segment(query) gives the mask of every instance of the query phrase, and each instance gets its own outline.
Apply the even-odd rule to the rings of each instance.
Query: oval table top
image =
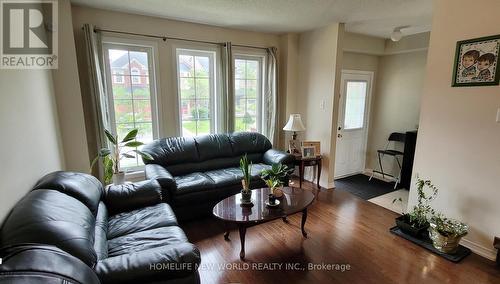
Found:
[[[299,188],[291,187],[283,187],[284,195],[278,199],[281,203],[275,208],[269,208],[264,204],[267,199],[270,192],[269,188],[252,189],[252,198],[253,206],[241,205],[241,193],[233,195],[217,203],[213,209],[213,215],[225,221],[241,223],[260,223],[287,216],[301,211],[308,207],[313,201],[315,196],[311,191]]]

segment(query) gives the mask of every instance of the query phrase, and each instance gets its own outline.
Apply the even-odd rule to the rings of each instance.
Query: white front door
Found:
[[[369,107],[371,88],[373,73],[369,72],[353,71],[342,71],[341,84],[341,95],[339,103],[339,112],[335,164],[335,178],[338,178],[363,172],[365,166],[367,133],[368,129]]]

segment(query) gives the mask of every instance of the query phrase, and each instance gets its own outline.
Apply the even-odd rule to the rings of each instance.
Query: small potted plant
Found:
[[[136,140],[138,129],[133,129],[120,141],[117,135],[114,135],[106,129],[105,134],[110,143],[113,145],[113,151],[107,148],[102,148],[91,164],[91,170],[98,160],[102,159],[104,167],[104,180],[106,184],[110,184],[112,180],[114,185],[123,184],[125,181],[125,173],[120,170],[120,161],[124,158],[135,158],[134,153],[139,155],[146,160],[153,160],[153,157],[149,154],[136,149],[122,153],[122,147],[129,147],[136,148],[145,144]]]
[[[430,203],[437,195],[438,189],[432,184],[430,180],[423,180],[417,177],[417,203],[409,213],[403,213],[401,217],[395,218],[396,224],[401,231],[412,236],[421,238],[426,235],[429,224],[428,219],[430,215],[434,214],[434,210],[431,208]],[[425,191],[426,188],[430,189],[430,193],[428,195]],[[402,201],[401,198],[393,200],[393,203],[397,201]]]
[[[251,204],[251,199],[252,191],[250,190],[251,174],[252,163],[250,162],[249,161],[247,155],[245,154],[240,160],[240,168],[242,172],[243,176],[242,181],[241,180],[242,184],[241,196],[242,194],[241,200],[242,204]]]
[[[279,198],[283,196],[283,192],[282,187],[285,183],[289,176],[289,175],[294,171],[285,165],[279,163],[271,165],[273,166],[269,169],[263,170],[261,173],[261,178],[265,181],[269,188],[271,188],[273,193],[275,197]]]
[[[458,248],[460,240],[464,236],[468,233],[468,227],[466,224],[459,221],[447,218],[443,214],[439,213],[432,216],[430,220],[429,236],[431,239],[435,248],[444,253],[449,253],[451,254],[456,252]]]

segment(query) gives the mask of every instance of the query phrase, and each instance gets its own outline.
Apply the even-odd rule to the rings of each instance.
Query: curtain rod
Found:
[[[161,39],[164,41],[168,40],[166,39],[173,40],[177,40],[193,42],[198,43],[212,44],[217,45],[223,44],[225,43],[221,43],[209,41],[198,40],[183,38],[176,37],[162,36],[149,34],[137,33],[121,31],[104,29],[96,28],[94,28],[94,32],[102,32],[113,33],[130,35],[147,37]],[[265,50],[268,48],[254,46],[244,45],[233,44],[232,46],[240,47],[257,49],[261,49]]]

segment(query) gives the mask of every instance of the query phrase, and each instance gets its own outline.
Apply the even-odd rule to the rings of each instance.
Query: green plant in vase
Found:
[[[153,160],[153,157],[149,154],[136,149],[125,152],[124,153],[122,147],[127,147],[136,148],[145,144],[136,140],[138,129],[133,129],[126,134],[124,138],[120,141],[118,135],[114,135],[109,131],[105,129],[105,134],[108,140],[112,145],[112,149],[105,148],[100,149],[98,154],[91,163],[91,169],[94,167],[98,160],[102,160],[104,168],[104,180],[106,184],[110,184],[112,180],[114,184],[124,184],[125,173],[120,170],[120,161],[124,158],[135,158],[135,155],[139,155],[146,160]]]
[[[272,165],[270,169],[263,170],[261,173],[261,177],[265,182],[267,186],[271,189],[272,194],[279,198],[283,195],[282,187],[285,183],[293,171],[294,170],[280,163]]]
[[[468,233],[468,227],[466,224],[459,221],[447,218],[443,214],[439,213],[433,215],[430,219],[429,236],[433,242],[433,246],[440,251],[446,253],[453,253],[457,251],[461,238]]]
[[[248,160],[247,154],[245,154],[240,160],[240,169],[242,173],[243,177],[242,178],[242,187],[243,187],[241,191],[242,196],[241,201],[244,204],[251,204],[251,195],[252,193],[250,189],[252,163]]]

